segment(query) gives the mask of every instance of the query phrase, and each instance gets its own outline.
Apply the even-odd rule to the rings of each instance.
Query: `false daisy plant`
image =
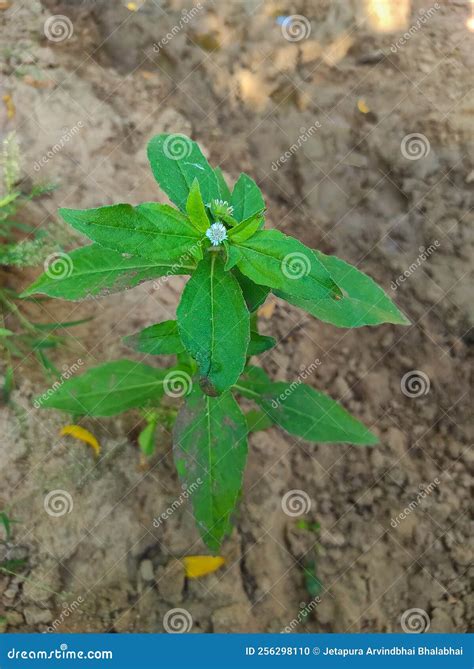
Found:
[[[44,273],[24,293],[25,297],[40,293],[56,298],[80,300],[130,288],[152,279],[158,287],[171,275],[190,275],[173,320],[157,323],[125,338],[126,345],[145,355],[175,354],[177,363],[168,370],[125,359],[105,363],[65,382],[41,404],[77,415],[110,416],[134,408],[144,409],[147,423],[138,440],[145,453],[153,452],[162,403],[177,401],[180,405],[173,428],[174,458],[180,480],[190,491],[196,522],[202,538],[211,551],[218,551],[222,540],[231,531],[231,520],[241,492],[250,432],[274,425],[299,438],[315,442],[341,442],[358,445],[376,444],[377,437],[329,396],[298,380],[292,383],[272,381],[261,367],[251,364],[254,357],[276,346],[274,338],[258,334],[256,313],[271,292],[323,321],[345,329],[387,323],[408,325],[406,318],[372,279],[342,260],[312,249],[276,229],[265,229],[265,203],[257,184],[243,173],[230,190],[220,169],[211,167],[196,143],[184,136],[160,134],[149,141],[148,155],[155,179],[176,207],[153,202],[136,205],[120,204],[90,209],[60,209],[64,220],[93,242],[70,253],[72,271],[61,280]],[[257,408],[244,413],[239,399],[251,400]]]

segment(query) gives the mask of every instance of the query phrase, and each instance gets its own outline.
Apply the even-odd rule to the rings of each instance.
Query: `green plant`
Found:
[[[65,299],[76,300],[130,288],[146,280],[156,279],[156,288],[171,275],[191,274],[177,309],[177,319],[155,324],[125,340],[138,353],[177,355],[177,363],[166,371],[129,360],[110,361],[71,379],[43,402],[43,406],[83,415],[108,416],[136,407],[157,407],[161,400],[184,399],[174,426],[174,457],[178,474],[191,495],[197,526],[207,546],[215,552],[231,528],[230,519],[240,494],[247,453],[247,432],[276,424],[288,432],[311,441],[375,445],[377,438],[330,397],[301,382],[272,382],[263,369],[249,364],[249,358],[274,346],[276,340],[258,334],[256,312],[271,291],[322,320],[343,327],[408,322],[379,286],[363,273],[341,260],[311,249],[281,231],[264,229],[265,202],[254,180],[242,173],[230,192],[219,168],[212,169],[196,143],[182,135],[157,135],[148,144],[148,155],[155,178],[177,208],[154,202],[134,206],[121,204],[86,210],[60,209],[64,220],[95,243],[71,252],[71,275],[59,280],[43,273],[24,295],[39,293]],[[254,401],[258,408],[245,416],[234,396]],[[158,423],[152,412],[148,420],[144,450],[150,452],[150,436]]]
[[[0,162],[2,174],[2,185],[0,193],[0,274],[1,278],[0,291],[0,349],[5,349],[7,356],[7,366],[3,388],[3,399],[8,400],[13,383],[13,370],[12,357],[23,358],[26,351],[32,351],[45,370],[56,375],[57,371],[47,355],[46,350],[53,348],[62,342],[64,338],[55,334],[54,330],[59,327],[68,327],[78,323],[33,323],[17,305],[18,296],[16,290],[9,285],[13,270],[36,265],[48,251],[52,251],[51,240],[54,236],[49,234],[46,228],[38,228],[18,220],[17,215],[26,203],[51,191],[54,186],[48,185],[28,187],[20,182],[20,153],[15,133],[10,133],[3,141]],[[7,327],[12,322],[13,329]]]
[[[0,159],[0,166],[2,170],[3,184],[0,196],[0,265],[21,267],[33,264],[38,261],[41,247],[41,230],[38,234],[32,226],[16,221],[16,214],[26,202],[50,190],[51,186],[36,186],[25,192],[18,186],[20,175],[20,158],[18,142],[14,133],[10,133],[3,141]],[[18,231],[23,234],[36,233],[34,240],[17,241],[17,235]]]
[[[17,571],[23,568],[26,564],[27,560],[23,558],[20,559],[16,558],[9,558],[7,549],[4,559],[0,559],[0,573],[8,573],[11,575],[16,575]],[[12,540],[12,526],[17,523],[19,523],[19,521],[10,517],[8,512],[4,510],[0,511],[0,523],[4,529],[6,546]]]
[[[11,538],[12,534],[12,526],[14,523],[18,523],[18,521],[10,517],[6,510],[2,510],[0,513],[0,524],[4,527],[5,537],[8,542]]]

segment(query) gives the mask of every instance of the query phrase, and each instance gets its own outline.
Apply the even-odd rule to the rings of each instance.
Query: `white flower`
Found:
[[[220,222],[216,222],[211,225],[205,233],[206,235],[214,246],[218,245],[227,238],[227,232],[225,226]]]

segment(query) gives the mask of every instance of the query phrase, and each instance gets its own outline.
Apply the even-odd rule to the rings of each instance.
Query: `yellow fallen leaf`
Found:
[[[69,435],[90,445],[93,450],[96,458],[100,455],[100,445],[98,441],[91,432],[84,428],[80,426],[76,425],[65,425],[60,431],[60,435],[63,436]]]
[[[2,97],[7,113],[8,120],[14,118],[16,111],[14,103],[11,95],[10,94],[6,94]]]
[[[138,9],[137,3],[133,2],[129,2],[126,4],[126,8],[130,11],[137,11]]]
[[[26,74],[22,79],[23,83],[24,83],[38,89],[50,88],[54,88],[56,85],[54,81],[47,79],[35,79],[31,74]]]
[[[272,316],[275,309],[276,303],[271,301],[268,301],[262,306],[258,309],[258,315],[263,318],[267,320],[271,319]]]
[[[366,114],[370,112],[370,108],[367,105],[363,99],[359,99],[357,103],[357,105],[358,109],[361,113]]]
[[[220,556],[207,556],[189,556],[183,558],[183,565],[184,563],[186,577],[191,578],[199,578],[215,571],[225,564],[225,559]]]

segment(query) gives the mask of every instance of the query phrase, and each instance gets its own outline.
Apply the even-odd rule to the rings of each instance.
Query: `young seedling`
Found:
[[[139,353],[177,355],[177,364],[166,370],[129,360],[107,362],[67,381],[41,405],[77,414],[107,417],[135,407],[151,409],[176,397],[181,404],[174,427],[174,458],[179,476],[190,495],[199,532],[211,551],[218,551],[223,538],[231,531],[231,516],[239,499],[246,460],[248,432],[274,424],[296,436],[313,442],[342,442],[360,445],[376,444],[377,438],[333,399],[298,380],[292,383],[273,382],[261,368],[249,364],[249,358],[273,347],[276,340],[258,334],[256,312],[271,292],[324,321],[346,328],[383,323],[408,324],[407,320],[373,280],[342,260],[316,251],[275,229],[265,229],[265,203],[258,187],[250,177],[241,173],[231,192],[219,168],[212,169],[196,143],[182,135],[157,135],[149,142],[148,155],[155,179],[177,208],[151,201],[140,205],[120,204],[84,210],[60,209],[63,219],[94,242],[70,253],[72,273],[59,281],[43,273],[24,295],[40,293],[73,301],[126,289],[151,279],[157,288],[171,275],[190,275],[177,310],[176,319],[156,324],[126,338],[126,343]],[[148,453],[157,421],[151,411],[142,441],[142,448]],[[246,418],[235,397],[251,399],[257,406]]]

